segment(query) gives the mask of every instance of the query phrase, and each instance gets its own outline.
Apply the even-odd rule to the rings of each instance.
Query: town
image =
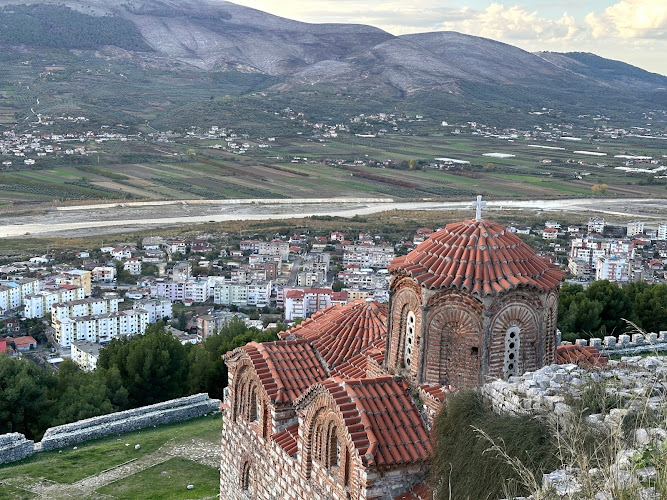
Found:
[[[100,348],[114,338],[142,334],[150,324],[166,320],[170,333],[184,344],[201,342],[235,319],[260,330],[294,325],[329,307],[361,300],[389,302],[389,264],[395,256],[405,254],[427,239],[437,228],[417,228],[412,237],[393,241],[393,236],[367,233],[350,234],[339,231],[317,234],[276,234],[250,239],[228,232],[201,234],[196,238],[146,237],[134,243],[119,242],[98,248],[75,249],[32,256],[13,256],[0,266],[0,308],[4,338],[0,342],[0,349],[19,356],[39,351],[42,361],[55,365],[69,357],[86,371],[95,368]],[[512,225],[507,229],[530,242],[541,256],[569,272],[569,281],[586,285],[603,279],[620,285],[630,282],[667,283],[667,222],[649,223],[635,220],[610,226],[601,217],[591,217],[587,224],[563,226],[553,219],[532,226]]]

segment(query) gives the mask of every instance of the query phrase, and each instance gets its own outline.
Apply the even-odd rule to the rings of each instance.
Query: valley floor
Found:
[[[0,216],[0,238],[63,236],[86,236],[116,233],[155,227],[230,221],[275,220],[327,215],[331,216],[350,217],[394,210],[454,210],[469,211],[472,218],[471,202],[397,202],[390,199],[383,200],[347,199],[321,199],[317,200],[198,200],[191,201],[134,203],[72,206],[52,209],[36,214],[15,215],[11,214]],[[634,199],[583,198],[579,199],[517,201],[513,200],[488,200],[488,210],[522,210],[538,213],[542,211],[549,213],[601,214],[622,219],[642,218],[657,223],[667,218],[666,199]]]

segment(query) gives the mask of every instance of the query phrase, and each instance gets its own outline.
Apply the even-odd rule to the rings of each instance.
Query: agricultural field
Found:
[[[43,498],[58,500],[103,498],[108,500],[137,498],[148,499],[168,498],[179,499],[215,499],[219,489],[219,443],[221,428],[221,415],[217,414],[180,423],[148,429],[80,444],[75,447],[37,454],[21,462],[0,466],[0,500]],[[189,484],[195,487],[191,490],[186,489]],[[140,449],[135,450],[135,444],[140,444]]]
[[[70,200],[125,200],[273,198],[380,197],[410,200],[428,199],[463,200],[477,194],[495,198],[520,199],[591,197],[593,185],[606,184],[606,190],[599,195],[618,197],[663,197],[667,194],[665,179],[651,178],[645,173],[619,170],[628,160],[614,157],[620,153],[661,159],[667,152],[665,141],[637,139],[633,142],[599,142],[593,143],[564,141],[544,143],[521,139],[512,141],[475,135],[441,135],[424,136],[386,136],[374,138],[347,137],[321,141],[303,137],[279,138],[267,147],[259,148],[263,141],[247,139],[250,146],[244,155],[213,148],[215,141],[189,139],[168,143],[144,141],[91,145],[91,154],[54,165],[46,158],[33,167],[6,168],[0,174],[0,199],[7,203],[38,202],[57,203]],[[430,167],[440,157],[461,162],[441,170]],[[407,162],[418,162],[413,170],[402,166]],[[635,163],[635,167],[656,167]]]

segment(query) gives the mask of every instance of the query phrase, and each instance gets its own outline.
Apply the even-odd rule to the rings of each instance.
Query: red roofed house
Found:
[[[26,351],[37,348],[37,341],[31,336],[19,336],[21,337],[16,337],[12,339],[18,351]]]
[[[501,225],[479,219],[447,225],[407,255],[394,259],[389,268],[392,278],[389,306],[358,300],[345,305],[331,305],[305,319],[299,326],[281,334],[283,340],[262,344],[252,343],[224,354],[230,379],[223,407],[223,426],[220,498],[236,500],[286,498],[297,500],[353,499],[424,500],[433,498],[424,481],[429,467],[432,444],[429,429],[447,394],[461,387],[478,386],[488,378],[506,378],[556,362],[556,319],[558,292],[563,273],[541,258],[527,245]],[[423,406],[417,407],[416,394]]]

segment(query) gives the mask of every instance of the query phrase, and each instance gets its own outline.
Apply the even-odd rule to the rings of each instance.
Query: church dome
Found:
[[[431,289],[453,288],[469,292],[478,296],[496,295],[520,287],[528,287],[542,291],[556,289],[565,275],[544,258],[539,257],[527,244],[500,224],[484,220],[470,220],[451,224],[434,234],[407,255],[395,258],[389,266],[389,271],[394,275],[409,275],[422,286]]]

